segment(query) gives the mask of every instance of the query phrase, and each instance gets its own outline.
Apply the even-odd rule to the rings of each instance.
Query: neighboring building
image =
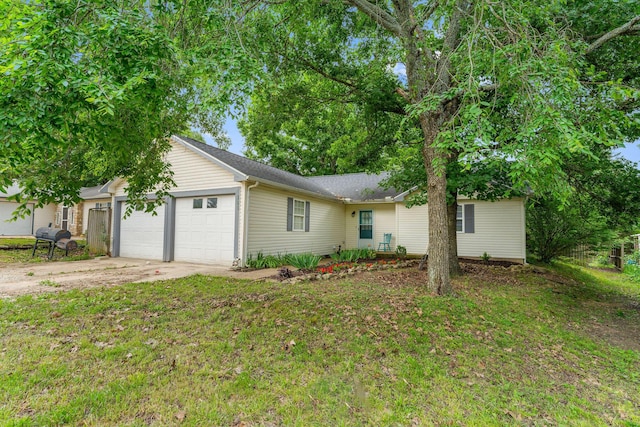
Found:
[[[405,246],[409,254],[425,254],[428,242],[427,206],[405,207],[404,200],[408,193],[381,189],[379,183],[386,175],[352,174],[307,178],[286,172],[185,137],[174,136],[171,140],[172,148],[166,157],[174,173],[175,188],[155,216],[144,212],[135,212],[125,219],[123,215],[126,209],[126,181],[117,178],[99,191],[113,194],[113,214],[112,255],[169,261],[181,261],[230,265],[234,259],[244,260],[260,251],[266,254],[311,252],[322,255],[330,254],[338,248],[370,247],[376,249],[386,233],[392,233],[391,248]],[[459,198],[458,241],[459,255],[463,257],[479,257],[486,252],[493,258],[525,262],[525,212],[523,199],[518,198],[489,202]]]
[[[32,236],[38,228],[47,226],[54,221],[55,205],[46,205],[40,208],[34,209],[35,204],[30,202],[31,213],[24,218],[20,218],[15,221],[11,221],[14,211],[18,208],[19,204],[8,200],[9,197],[19,193],[20,189],[17,185],[13,185],[7,189],[6,192],[0,192],[0,236]]]
[[[105,184],[93,187],[83,187],[80,191],[80,196],[82,201],[75,205],[71,206],[60,204],[56,205],[54,227],[61,228],[70,231],[73,236],[77,236],[86,235],[89,215],[89,209],[111,207],[111,195],[105,192]]]

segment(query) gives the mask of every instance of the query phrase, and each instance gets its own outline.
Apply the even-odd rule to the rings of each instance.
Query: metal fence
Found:
[[[87,232],[87,246],[92,253],[109,254],[111,222],[111,208],[89,209]]]

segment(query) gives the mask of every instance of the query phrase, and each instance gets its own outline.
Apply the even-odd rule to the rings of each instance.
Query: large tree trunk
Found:
[[[451,278],[461,275],[462,271],[458,260],[457,243],[457,230],[456,226],[457,220],[457,194],[453,194],[454,200],[447,206],[449,237],[449,270]]]
[[[395,15],[372,0],[347,0],[354,6],[396,36],[402,43],[404,50],[408,91],[398,91],[411,105],[420,106],[428,94],[442,95],[450,91],[452,75],[450,57],[460,43],[460,31],[463,19],[468,9],[468,0],[457,0],[446,31],[444,35],[442,49],[437,52],[430,50],[424,42],[425,38],[422,27],[436,8],[426,12],[426,16],[416,12],[413,0],[393,0],[392,4]],[[447,203],[446,173],[447,153],[434,145],[442,126],[456,114],[457,102],[449,102],[435,109],[420,114],[419,118],[424,138],[422,150],[424,166],[427,174],[427,184],[429,235],[428,254],[429,258],[428,273],[428,287],[432,292],[442,295],[452,293],[449,268],[449,225]]]
[[[419,118],[425,139],[423,147],[423,159],[427,177],[428,216],[429,226],[429,235],[428,252],[429,256],[428,273],[428,287],[430,291],[440,295],[444,295],[452,293],[449,270],[449,233],[447,207],[446,170],[445,172],[446,156],[442,151],[433,146],[439,131],[441,117],[437,114],[429,115],[424,114]]]

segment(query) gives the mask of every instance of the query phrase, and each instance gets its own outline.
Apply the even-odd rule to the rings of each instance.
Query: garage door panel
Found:
[[[19,204],[14,202],[10,202],[0,201],[0,235],[15,236],[25,236],[33,234],[32,226],[33,222],[33,205],[28,206],[32,209],[31,214],[24,218],[21,218],[15,221],[10,221],[14,211],[18,208]]]
[[[163,260],[164,238],[164,222],[165,208],[162,206],[157,208],[155,216],[150,213],[139,211],[132,212],[130,216],[121,219],[120,234],[120,256],[127,257],[159,260]],[[122,213],[126,212],[126,204],[123,204]]]
[[[193,208],[193,198],[176,199],[176,221],[174,259],[180,261],[228,265],[234,260],[235,216],[235,196],[230,195],[196,197],[203,199],[202,208]],[[207,198],[217,197],[217,203],[215,208],[208,208]]]

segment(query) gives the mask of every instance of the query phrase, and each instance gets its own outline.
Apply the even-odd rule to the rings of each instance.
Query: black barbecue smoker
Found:
[[[35,236],[36,238],[32,253],[32,257],[34,256],[39,243],[48,243],[48,259],[52,258],[55,247],[65,250],[65,256],[68,256],[68,251],[77,249],[77,242],[71,239],[71,234],[68,230],[64,230],[59,228],[41,227],[36,230]]]

